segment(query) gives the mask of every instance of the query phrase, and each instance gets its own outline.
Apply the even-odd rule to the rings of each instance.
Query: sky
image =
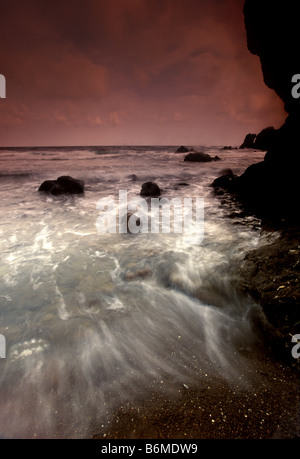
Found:
[[[6,78],[6,98],[0,99],[0,146],[105,145],[240,145],[248,132],[256,133],[268,126],[281,127],[287,115],[278,96],[264,84],[259,59],[248,51],[244,24],[242,0],[8,0],[0,0],[0,73]]]

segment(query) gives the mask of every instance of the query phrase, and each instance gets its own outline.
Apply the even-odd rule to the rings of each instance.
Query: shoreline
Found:
[[[261,241],[258,247],[248,251],[243,262],[240,279],[242,291],[252,296],[260,305],[266,318],[265,324],[262,328],[261,333],[269,334],[265,345],[271,345],[280,358],[290,359],[291,337],[300,332],[299,310],[300,306],[299,258],[300,250],[300,230],[296,225],[273,226],[263,225],[260,237]]]
[[[124,403],[115,411],[111,422],[101,428],[95,426],[92,438],[105,440],[110,439],[118,440],[123,439],[226,439],[293,439],[300,438],[299,408],[300,399],[299,390],[299,376],[296,370],[282,363],[272,361],[265,356],[256,355],[255,359],[248,355],[250,378],[255,379],[246,390],[242,382],[238,381],[233,385],[220,378],[208,378],[205,388],[200,386],[196,383],[188,387],[179,387],[177,397],[158,396],[155,392],[150,396],[138,401]]]
[[[290,226],[273,227],[263,223],[260,232],[261,241],[258,247],[247,252],[242,264],[238,288],[245,294],[249,295],[262,307],[261,314],[254,318],[253,327],[258,339],[257,345],[253,351],[245,353],[248,389],[238,378],[233,384],[220,377],[209,377],[204,388],[200,381],[186,387],[179,387],[176,396],[163,396],[153,392],[152,396],[120,405],[114,413],[111,423],[95,431],[92,438],[97,439],[264,439],[300,439],[300,396],[299,391],[300,361],[291,357],[291,334],[297,332],[297,309],[299,305],[299,227]]]
[[[282,257],[282,251],[291,251],[291,257],[298,256],[299,228],[281,228],[262,225],[261,232],[262,243],[255,249],[249,250],[244,258],[240,281],[240,290],[254,298],[261,307],[261,313],[253,318],[253,327],[258,340],[252,350],[242,352],[246,362],[245,373],[245,381],[240,381],[240,377],[233,382],[229,382],[219,376],[209,376],[203,385],[203,380],[184,387],[178,387],[177,395],[163,396],[153,392],[152,396],[122,404],[115,411],[110,423],[103,428],[96,429],[92,438],[118,440],[123,439],[184,439],[188,440],[221,439],[300,439],[300,396],[299,392],[300,362],[291,356],[291,332],[295,333],[297,324],[295,320],[297,314],[295,310],[299,301],[296,287],[291,280],[299,283],[297,262],[295,268],[291,264],[291,259]],[[259,263],[263,281],[258,285],[252,271],[257,269]],[[276,290],[279,294],[272,303],[270,299]],[[277,288],[290,280],[287,289]],[[285,313],[280,307],[291,306]],[[278,275],[274,280],[274,269]]]
[[[244,350],[242,355],[247,363],[245,370],[253,386],[247,388],[239,378],[229,384],[225,378],[208,375],[203,379],[203,373],[197,382],[195,377],[192,383],[187,381],[188,388],[176,381],[171,381],[170,392],[161,393],[154,384],[148,388],[141,387],[141,392],[146,395],[127,401],[117,400],[118,406],[114,411],[109,423],[102,422],[104,426],[91,422],[89,432],[93,431],[92,439],[136,439],[140,438],[171,439],[235,439],[276,438],[300,438],[299,425],[299,367],[281,359],[278,351],[282,343],[282,335],[278,336],[273,326],[263,321],[258,316],[258,321],[255,325],[262,348],[251,352]],[[275,257],[282,263],[282,256],[277,254],[278,249],[285,250],[299,250],[294,245],[299,233],[295,233],[295,238],[289,239],[289,230],[280,228],[287,242],[284,246],[281,239],[265,241],[256,249],[249,250],[244,261],[253,263],[256,270],[256,261],[259,260],[269,281],[272,274],[266,256],[266,250],[273,248]],[[255,294],[246,283],[246,273],[250,281],[254,279],[251,269],[246,270],[244,265],[244,284],[240,284],[237,277],[236,289],[245,289],[246,294]],[[260,231],[262,235],[279,233],[279,229],[264,225]],[[279,264],[279,275],[273,287],[275,292],[285,281]],[[252,226],[256,224],[242,218],[246,215],[241,213],[241,223],[246,226]],[[239,208],[230,199],[231,209],[237,218]],[[285,347],[290,357],[292,347],[289,335]],[[293,252],[286,261],[286,268],[290,270],[290,259],[294,259],[297,254]],[[283,299],[287,290],[283,289],[277,290]],[[265,281],[262,285],[262,296],[269,283]],[[240,223],[234,218],[233,225]],[[230,219],[230,216],[224,215],[224,219]],[[223,201],[228,195],[222,195]],[[257,300],[263,306],[262,301]],[[252,378],[256,381],[254,385]]]

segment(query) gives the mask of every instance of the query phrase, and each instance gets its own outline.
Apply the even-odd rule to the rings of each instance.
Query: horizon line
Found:
[[[133,144],[108,144],[86,145],[20,145],[0,146],[0,149],[23,148],[66,148],[64,147],[73,148],[87,148],[110,147],[170,147],[185,146],[193,148],[193,146],[210,147],[223,147],[228,145],[222,144],[218,144],[212,145],[196,143],[192,144],[137,144],[131,143]],[[238,145],[232,144],[233,148]]]

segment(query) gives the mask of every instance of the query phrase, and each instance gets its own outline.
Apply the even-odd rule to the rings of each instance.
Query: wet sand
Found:
[[[94,439],[295,439],[300,437],[299,361],[287,364],[275,360],[261,352],[254,356],[248,355],[249,366],[244,380],[243,375],[233,383],[227,383],[224,379],[207,376],[205,384],[182,385],[177,388],[177,395],[169,397],[165,396],[158,396],[156,392],[141,400],[121,404],[114,414],[112,420],[102,427],[95,427]]]
[[[185,385],[174,382],[175,392],[163,396],[155,390],[154,385],[148,392],[148,396],[129,402],[121,403],[109,423],[95,429],[94,438],[103,439],[283,439],[300,439],[300,359],[292,359],[291,354],[292,344],[290,343],[291,331],[295,332],[299,329],[294,325],[299,300],[294,298],[295,287],[285,304],[282,303],[282,299],[273,301],[284,309],[284,329],[279,319],[278,309],[270,301],[270,295],[262,306],[266,307],[270,305],[272,324],[260,318],[253,324],[259,339],[250,351],[242,351],[243,365],[235,379],[228,379],[208,368],[198,372],[198,379]],[[253,275],[248,276],[258,290],[261,285],[262,298],[270,291],[268,282],[262,283],[264,279],[272,278],[271,298],[275,297],[274,290],[285,283],[286,272],[288,267],[289,278],[297,278],[297,272],[281,253],[282,249],[288,254],[285,244],[294,244],[294,238],[284,237],[285,245],[280,238],[275,244],[275,259],[271,257],[271,270],[268,254],[273,245],[262,246],[262,258],[266,266],[260,269],[261,283],[255,282]],[[293,313],[289,323],[285,317],[291,309]],[[273,271],[276,267],[278,271],[275,283]]]

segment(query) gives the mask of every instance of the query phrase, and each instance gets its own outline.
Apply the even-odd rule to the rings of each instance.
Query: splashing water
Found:
[[[223,167],[230,167],[238,174],[249,163],[246,152],[236,151],[226,152],[211,148],[206,152],[223,157],[222,164],[185,164],[181,154],[174,154],[172,148],[110,148],[97,151],[80,149],[0,151],[2,216],[0,225],[1,245],[0,333],[6,337],[7,358],[0,361],[0,432],[3,437],[88,437],[95,422],[102,423],[122,401],[131,400],[150,391],[171,393],[180,385],[197,380],[199,385],[204,384],[203,374],[220,375],[230,383],[240,376],[244,370],[242,350],[255,345],[256,338],[251,327],[251,314],[257,307],[250,299],[238,295],[235,284],[239,264],[246,250],[257,245],[258,235],[253,228],[224,219],[224,212],[208,186]],[[188,238],[180,234],[98,234],[96,227],[97,214],[96,205],[100,197],[117,196],[120,189],[127,189],[131,196],[138,196],[142,183],[148,180],[157,180],[167,197],[200,197],[205,199],[205,223],[204,240],[199,244],[189,244]],[[36,192],[41,181],[68,174],[86,181],[85,196],[46,196]],[[252,152],[258,161],[264,153]],[[177,184],[184,181],[190,186],[181,187]],[[134,182],[129,176],[133,173],[138,177]]]

